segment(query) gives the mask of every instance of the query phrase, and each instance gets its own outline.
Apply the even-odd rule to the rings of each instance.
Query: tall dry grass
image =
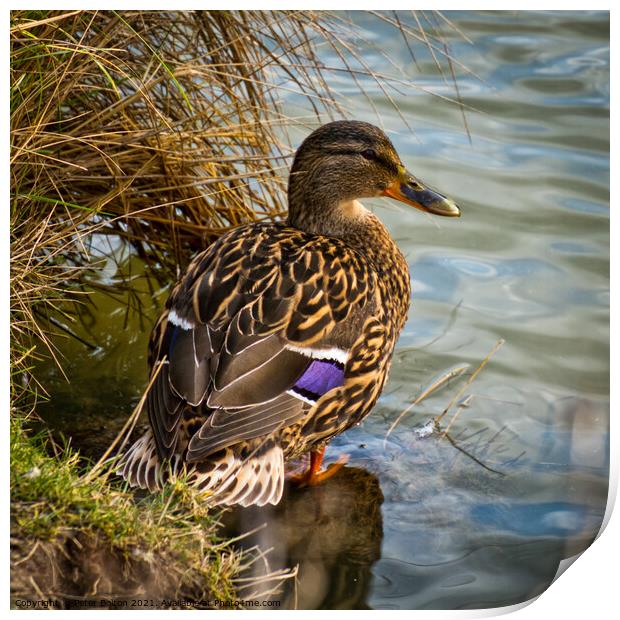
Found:
[[[10,32],[11,76],[11,309],[12,367],[20,380],[13,383],[15,401],[33,385],[22,380],[42,342],[55,355],[49,329],[72,320],[70,301],[79,303],[90,287],[83,276],[93,267],[88,242],[93,231],[124,237],[161,279],[169,279],[186,264],[191,253],[207,244],[226,228],[256,219],[277,217],[285,209],[284,187],[291,149],[286,141],[286,126],[300,120],[284,117],[280,98],[294,92],[310,114],[306,121],[323,113],[341,114],[340,101],[330,87],[330,79],[345,72],[363,89],[359,78],[369,76],[396,108],[399,93],[412,85],[400,76],[390,78],[376,73],[357,50],[355,36],[364,36],[344,15],[313,12],[209,11],[187,12],[135,11],[12,11]],[[454,75],[454,61],[435,29],[445,16],[413,13],[406,21],[396,13],[376,13],[375,18],[389,25],[412,51],[422,44],[446,75]],[[316,53],[319,45],[327,46],[334,65],[324,66]]]

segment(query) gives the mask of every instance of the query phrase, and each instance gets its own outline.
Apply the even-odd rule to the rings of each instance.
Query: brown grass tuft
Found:
[[[84,291],[84,272],[93,267],[88,246],[92,231],[124,237],[164,282],[185,266],[191,254],[212,241],[227,228],[257,219],[278,217],[284,210],[283,189],[290,150],[286,142],[286,128],[293,120],[282,115],[281,96],[295,93],[315,115],[342,111],[339,100],[329,86],[328,77],[346,71],[362,88],[359,77],[370,75],[397,110],[396,97],[410,81],[377,74],[357,50],[353,40],[365,36],[345,15],[310,11],[167,11],[12,11],[11,16],[11,301],[15,366],[24,368],[33,335],[45,342],[53,355],[53,347],[46,336],[51,315],[58,317],[61,299],[79,300]],[[424,34],[433,22],[425,13],[403,22],[395,13],[375,14],[411,47],[423,43],[436,61],[452,62],[446,47],[434,33]],[[327,45],[336,61],[329,68],[321,63],[316,50],[320,44]]]

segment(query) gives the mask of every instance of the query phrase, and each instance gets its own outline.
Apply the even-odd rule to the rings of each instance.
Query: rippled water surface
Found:
[[[375,82],[363,80],[384,125],[409,168],[463,206],[461,220],[439,221],[377,201],[369,203],[390,228],[410,262],[414,295],[409,320],[399,342],[388,386],[373,414],[363,424],[332,441],[327,457],[348,454],[350,464],[323,487],[289,492],[281,506],[270,511],[240,511],[231,515],[229,527],[240,530],[268,523],[253,541],[270,548],[270,568],[299,565],[298,584],[287,591],[286,604],[302,607],[449,608],[491,607],[522,602],[542,592],[554,578],[560,560],[582,551],[597,534],[606,505],[609,453],[609,21],[605,13],[450,13],[448,17],[472,40],[470,45],[444,24],[453,55],[474,73],[459,79],[471,137],[469,142],[459,108],[420,90],[397,102],[414,131],[408,131]],[[66,343],[72,386],[58,382],[48,410],[50,420],[88,454],[97,455],[119,428],[146,382],[145,343],[155,311],[144,319],[143,332],[135,315],[122,330],[124,311],[113,299],[101,298],[92,321],[92,334],[104,350],[89,356],[76,343]],[[470,375],[500,338],[506,342],[465,392],[472,395],[450,429],[449,439],[423,433],[425,424],[443,410],[468,377],[452,382],[406,414],[386,440],[388,427],[437,374],[468,362]],[[451,97],[454,93],[426,54],[417,57],[418,67],[388,26],[358,14],[373,41],[420,86]],[[371,105],[344,76],[333,84],[344,95],[352,117],[378,122]],[[386,58],[368,47],[368,59],[378,71],[390,70]],[[76,429],[75,418],[95,411]],[[295,112],[296,100],[286,103]]]

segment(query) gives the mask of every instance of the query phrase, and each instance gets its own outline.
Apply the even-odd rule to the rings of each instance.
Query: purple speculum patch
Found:
[[[316,402],[322,395],[335,388],[343,385],[344,381],[344,364],[335,360],[313,360],[311,363],[294,385],[293,390],[297,392],[301,395]]]

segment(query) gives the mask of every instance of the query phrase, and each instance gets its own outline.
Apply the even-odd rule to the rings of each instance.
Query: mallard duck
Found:
[[[296,152],[288,183],[288,218],[282,223],[255,223],[232,229],[196,257],[171,293],[164,310],[151,335],[149,347],[150,386],[145,402],[151,428],[125,453],[118,471],[130,484],[154,491],[181,472],[215,505],[276,505],[282,498],[286,461],[311,453],[310,466],[302,482],[315,485],[333,472],[320,470],[323,452],[331,438],[363,420],[370,412],[384,387],[397,338],[406,320],[410,299],[410,281],[407,263],[382,222],[357,200],[366,197],[387,196],[422,210],[442,216],[460,216],[457,204],[431,189],[407,171],[390,140],[378,127],[360,121],[336,121],[321,126],[307,137]]]

